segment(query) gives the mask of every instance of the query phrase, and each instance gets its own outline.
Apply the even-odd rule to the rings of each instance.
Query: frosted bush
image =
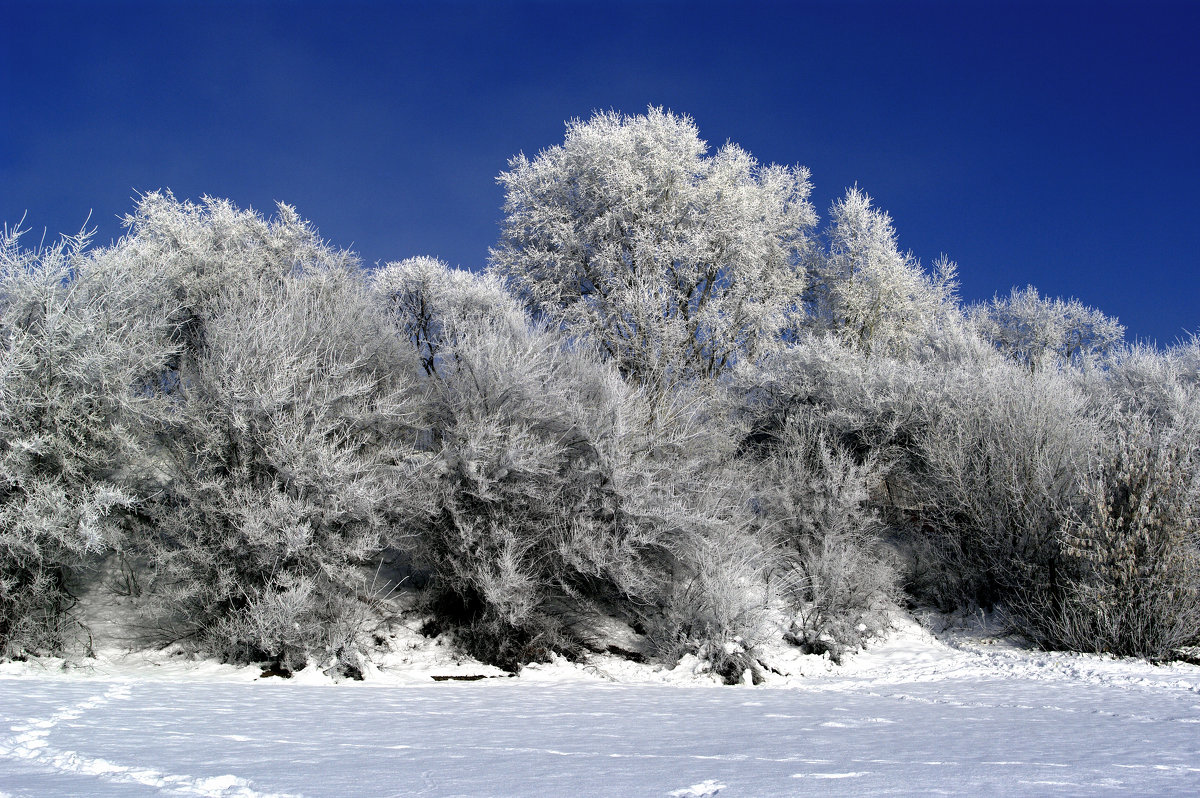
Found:
[[[268,661],[285,672],[301,668],[311,659],[353,671],[365,651],[366,619],[358,606],[370,599],[366,572],[393,535],[393,523],[407,517],[412,499],[411,472],[417,468],[412,441],[417,415],[413,377],[417,366],[408,350],[397,345],[357,275],[344,269],[305,269],[297,276],[276,277],[254,285],[234,284],[213,296],[203,319],[204,343],[188,357],[168,408],[148,426],[163,459],[164,485],[150,509],[152,528],[143,545],[152,573],[143,602],[162,635],[239,662]]]
[[[557,337],[529,330],[518,337],[484,332],[477,336],[464,336],[455,348],[453,361],[432,385],[432,408],[439,445],[434,493],[437,511],[419,536],[425,560],[435,566],[442,584],[460,598],[468,618],[487,623],[520,644],[521,650],[500,655],[510,666],[556,648],[541,642],[544,637],[556,643],[571,635],[564,620],[553,617],[575,601],[614,601],[646,595],[655,588],[654,560],[667,554],[656,520],[646,511],[646,473],[638,473],[639,453],[631,450],[640,408],[614,373],[562,349]]]
[[[763,532],[778,544],[779,589],[795,614],[787,637],[810,653],[828,653],[838,662],[845,651],[860,646],[887,627],[898,595],[898,575],[882,539],[885,528],[870,503],[884,476],[872,457],[859,464],[842,447],[830,444],[825,435],[810,418],[791,419],[769,450],[755,474],[758,495],[756,504]]]
[[[858,462],[875,461],[886,491],[898,487],[898,481],[912,467],[913,441],[927,422],[933,386],[942,383],[952,366],[868,355],[834,337],[806,335],[757,367],[741,369],[737,374],[735,393],[740,397],[743,424],[749,431],[746,450],[774,451],[785,432],[792,424],[824,436],[829,446],[840,447]]]
[[[1018,379],[1002,368],[981,373],[983,378],[950,392],[921,442],[923,492],[921,520],[942,561],[941,573],[959,576],[958,595],[978,603],[1004,603],[1021,631],[1047,647],[1160,657],[1196,638],[1198,572],[1196,528],[1200,402],[1187,367],[1179,367],[1179,355],[1135,348],[1118,354],[1107,371],[1085,374],[1043,368]],[[943,576],[942,590],[952,582]]]
[[[1003,354],[1032,371],[1047,366],[1056,367],[1064,365],[1079,367],[1094,365],[1118,348],[1126,329],[1115,319],[1074,299],[1065,300],[1042,298],[1034,287],[1028,286],[1025,290],[1013,289],[1007,298],[995,297],[989,302],[973,307],[971,313],[976,329]]]
[[[84,631],[71,613],[79,575],[121,542],[125,518],[136,507],[137,499],[120,486],[121,474],[140,460],[141,444],[128,430],[129,423],[149,402],[141,387],[155,375],[158,363],[170,353],[163,331],[127,312],[148,297],[144,287],[130,271],[95,262],[85,251],[86,233],[37,251],[21,248],[18,231],[6,229],[0,241],[0,636],[0,658],[35,652],[60,652]]]
[[[1200,625],[1200,373],[1194,339],[1162,352],[1138,345],[1117,353],[1109,369],[1086,383],[1098,405],[1107,408],[1104,439],[1097,460],[1079,482],[1079,502],[1061,533],[1063,555],[1070,569],[1067,589],[1038,608],[1045,621],[1037,628],[1039,642],[1050,646],[1164,658],[1182,646],[1196,644]]]
[[[947,607],[1011,602],[1060,587],[1062,575],[1055,534],[1076,503],[1077,485],[1102,440],[1101,417],[1077,375],[1048,368],[1033,374],[994,352],[963,348],[955,360],[900,360],[854,352],[829,339],[809,338],[768,363],[764,376],[746,390],[748,410],[755,426],[766,434],[785,428],[789,418],[803,414],[860,466],[873,459],[882,470],[882,479],[869,501],[898,536],[901,549],[910,555],[909,585],[921,598]]]
[[[572,654],[588,641],[579,620],[600,611],[634,619],[645,608],[661,607],[676,569],[686,570],[693,544],[709,518],[704,471],[723,451],[708,444],[721,438],[690,418],[688,407],[657,405],[586,351],[572,349],[560,335],[531,324],[495,280],[452,270],[428,260],[392,265],[376,279],[375,288],[395,316],[396,327],[422,355],[429,371],[427,416],[433,465],[427,489],[431,510],[415,528],[412,554],[433,572],[438,614],[463,645],[477,654],[512,669],[556,651]]]
[[[919,533],[931,543],[939,559],[941,600],[964,601],[986,607],[999,603],[1021,606],[1043,594],[1061,590],[1063,575],[1056,534],[1075,504],[1077,484],[1099,446],[1102,430],[1087,398],[1070,375],[1047,370],[1031,375],[1013,364],[986,362],[955,373],[938,393],[930,397],[931,418],[914,442],[919,466],[909,481]]]
[[[106,255],[138,273],[157,287],[150,299],[156,311],[166,314],[185,358],[204,346],[208,320],[222,311],[223,295],[267,285],[278,286],[284,278],[301,271],[356,267],[352,254],[328,246],[292,206],[280,203],[275,217],[266,217],[256,211],[239,209],[229,200],[205,196],[199,203],[177,200],[170,191],[157,191],[141,196],[134,211],[123,219],[127,233]]]
[[[1155,428],[1166,429],[1194,412],[1200,397],[1200,339],[1193,338],[1165,350],[1143,345],[1130,345],[1115,352],[1107,369],[1092,376],[1088,383],[1096,402],[1129,415],[1141,416]]]
[[[949,608],[1003,605],[1017,630],[1047,646],[1164,656],[1194,629],[1196,584],[1194,518],[1198,407],[1191,343],[1163,352],[1136,347],[1110,355],[1108,369],[1084,371],[1047,362],[1035,369],[983,350],[954,361],[902,361],[854,353],[829,339],[807,338],[774,357],[763,369],[741,375],[747,411],[761,450],[800,419],[832,443],[823,473],[793,504],[813,507],[847,469],[878,463],[882,479],[859,507],[872,507],[886,520],[906,561],[906,586],[919,599]],[[816,574],[836,587],[838,572],[858,572],[855,583],[869,582],[867,565],[844,555],[863,549],[812,547],[805,552],[809,576],[801,569],[800,585]],[[788,483],[778,461],[767,461],[777,470],[760,480],[763,492]]]
[[[525,313],[497,278],[452,268],[439,260],[424,255],[385,265],[374,272],[372,290],[418,355],[426,375],[432,376],[437,373],[440,356],[455,344],[459,330],[472,331],[483,325],[495,325],[498,331],[506,328],[514,335],[521,335],[529,323]]]
[[[759,648],[771,632],[769,612],[772,597],[767,578],[774,561],[773,552],[764,545],[745,519],[730,518],[729,508],[714,508],[702,534],[694,535],[687,541],[681,564],[653,612],[644,612],[643,622],[662,659],[672,664],[686,655],[693,655],[727,684],[760,683],[764,677]]]
[[[1131,419],[1116,436],[1107,460],[1083,483],[1085,506],[1063,531],[1062,546],[1070,576],[1062,596],[1050,596],[1038,610],[1039,623],[1033,624],[1039,642],[1050,647],[1167,659],[1180,648],[1200,643],[1200,443],[1200,419],[1155,433],[1140,419]]]

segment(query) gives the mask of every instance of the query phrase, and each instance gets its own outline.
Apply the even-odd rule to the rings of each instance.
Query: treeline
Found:
[[[759,646],[774,635],[837,659],[887,626],[889,610],[905,600],[950,608],[1002,607],[1016,629],[1042,647],[1163,658],[1200,641],[1200,350],[1197,339],[1163,350],[1125,344],[1117,321],[1077,302],[1043,298],[1032,288],[968,308],[956,297],[955,265],[943,258],[929,271],[898,246],[890,218],[856,187],[832,205],[823,227],[810,202],[807,170],[760,164],[732,143],[711,153],[690,119],[652,108],[643,117],[602,114],[569,124],[563,145],[509,162],[502,234],[482,275],[420,257],[371,269],[326,243],[286,205],[271,220],[213,198],[196,205],[159,192],[142,197],[116,244],[89,250],[86,234],[30,250],[6,230],[0,265],[0,658],[66,651],[86,632],[75,610],[77,592],[108,562],[151,645],[173,642],[235,662],[265,662],[287,672],[314,662],[354,674],[371,654],[390,590],[419,589],[430,630],[449,634],[467,652],[512,669],[555,653],[577,657],[598,646],[597,619],[622,620],[665,662],[692,652],[731,682],[760,673]],[[410,575],[400,587],[381,577],[385,563]]]

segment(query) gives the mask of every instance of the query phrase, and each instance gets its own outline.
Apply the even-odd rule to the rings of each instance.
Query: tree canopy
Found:
[[[658,392],[681,381],[718,376],[739,359],[773,346],[804,286],[803,264],[817,219],[809,200],[809,173],[804,167],[764,166],[732,142],[711,154],[691,118],[651,107],[645,115],[631,116],[608,112],[568,123],[564,143],[544,150],[532,159],[518,154],[498,178],[507,193],[501,241],[491,252],[493,270],[505,277],[534,313],[555,323],[573,336],[590,341],[625,374]]]

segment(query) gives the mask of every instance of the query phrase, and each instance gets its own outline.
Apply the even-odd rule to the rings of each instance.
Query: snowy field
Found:
[[[0,796],[284,795],[327,796],[785,796],[834,791],[850,795],[1200,795],[1200,668],[1024,651],[975,633],[935,637],[906,620],[889,639],[838,668],[819,658],[778,655],[780,673],[760,687],[719,687],[684,665],[670,672],[608,659],[586,667],[559,664],[529,668],[522,677],[433,682],[431,675],[488,675],[493,671],[415,648],[396,665],[369,673],[365,682],[335,684],[316,673],[288,681],[257,678],[257,671],[178,661],[105,657],[66,671],[54,663],[14,663],[0,667]]]

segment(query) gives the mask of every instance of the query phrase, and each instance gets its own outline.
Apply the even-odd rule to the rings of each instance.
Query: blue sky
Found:
[[[494,179],[516,152],[531,154],[562,140],[564,120],[604,108],[638,114],[651,103],[692,115],[709,143],[737,142],[761,160],[809,166],[819,211],[855,181],[894,216],[901,244],[927,263],[943,252],[960,264],[963,297],[971,301],[1031,283],[1045,294],[1077,297],[1122,319],[1132,337],[1167,343],[1200,327],[1200,45],[1200,3],[844,2],[840,3],[570,2],[549,3],[47,2],[0,2],[0,220],[54,233],[76,231],[90,211],[101,242],[113,239],[135,193],[170,187],[179,197],[219,196],[266,211],[279,199],[294,205],[336,245],[354,248],[368,264],[428,253],[466,267],[481,267],[498,232],[502,194]]]

